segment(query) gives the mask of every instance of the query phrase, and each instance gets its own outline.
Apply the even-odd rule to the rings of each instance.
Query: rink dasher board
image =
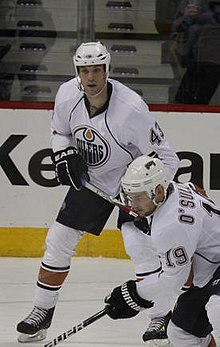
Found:
[[[15,243],[19,244],[20,237],[23,244],[31,241],[31,246],[43,252],[43,243],[47,230],[54,220],[68,188],[60,186],[52,187],[46,185],[54,176],[54,171],[47,171],[47,166],[52,164],[48,155],[50,148],[50,125],[52,110],[44,110],[0,109],[0,120],[1,124],[0,133],[1,142],[0,144],[1,154],[13,162],[16,169],[9,173],[4,171],[0,161],[0,182],[1,196],[5,197],[0,202],[0,238],[3,239],[4,249],[9,239],[11,247]],[[188,173],[178,177],[182,181],[191,180],[190,165],[203,182],[206,192],[220,207],[220,182],[216,170],[220,165],[219,145],[218,141],[219,137],[220,119],[219,115],[214,113],[188,113],[166,112],[151,112],[159,123],[171,145],[184,158],[181,162],[180,167],[188,167]],[[112,229],[116,236],[116,243],[121,242],[120,233],[116,229],[117,210],[115,211],[105,226],[106,239],[109,244],[104,247],[109,255],[110,252],[109,233]],[[124,257],[124,251],[122,247],[118,255]],[[12,249],[12,256],[17,249]],[[15,170],[20,174],[16,177]],[[21,180],[16,183],[18,176]],[[188,159],[193,159],[193,163]]]

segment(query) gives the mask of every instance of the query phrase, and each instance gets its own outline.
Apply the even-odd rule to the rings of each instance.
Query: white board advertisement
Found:
[[[1,193],[0,208],[0,227],[49,227],[54,220],[68,188],[61,186],[54,186],[54,174],[49,156],[50,152],[50,122],[53,111],[41,110],[18,110],[0,109],[0,189]],[[220,207],[220,154],[219,141],[220,115],[216,114],[194,113],[153,112],[154,116],[162,128],[167,138],[180,157],[181,161],[178,177],[178,181],[187,181],[196,178],[203,185],[210,197]],[[115,229],[115,212],[106,225],[107,229]]]

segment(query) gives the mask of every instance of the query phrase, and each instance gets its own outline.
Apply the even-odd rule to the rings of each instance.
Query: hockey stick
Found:
[[[83,186],[90,190],[104,199],[114,205],[119,207],[119,208],[135,218],[137,218],[135,226],[136,226],[146,234],[150,235],[150,229],[148,224],[147,217],[144,218],[143,219],[147,218],[146,219],[146,223],[144,223],[143,224],[142,219],[139,219],[139,215],[130,208],[129,206],[125,205],[116,199],[110,196],[106,193],[97,187],[93,185],[86,181],[83,181]]]
[[[125,205],[119,201],[117,199],[113,198],[103,191],[97,187],[86,181],[83,182],[84,187],[85,187],[101,197],[112,204],[119,207],[121,209],[127,213],[133,216],[134,217],[138,217],[138,214],[131,210],[131,209],[129,206]]]
[[[64,341],[70,337],[74,334],[83,329],[94,322],[106,315],[106,311],[105,308],[93,315],[88,318],[70,329],[64,332],[55,338],[50,342],[44,345],[44,347],[53,347],[58,345],[59,343]]]

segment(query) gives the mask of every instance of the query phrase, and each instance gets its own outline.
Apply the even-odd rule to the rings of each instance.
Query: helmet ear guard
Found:
[[[165,193],[169,183],[166,169],[164,165],[160,159],[156,158],[152,158],[146,155],[142,155],[134,160],[128,167],[125,174],[122,178],[121,184],[123,193],[125,194],[143,192],[147,192],[150,198],[154,201],[155,196],[155,192],[158,185],[164,186]]]

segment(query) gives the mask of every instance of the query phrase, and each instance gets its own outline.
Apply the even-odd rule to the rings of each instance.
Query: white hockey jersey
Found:
[[[180,291],[186,281],[193,263],[194,280],[193,281],[194,285],[201,287],[208,283],[216,269],[220,266],[220,210],[208,199],[195,192],[190,183],[183,184],[179,184],[172,182],[173,190],[164,204],[157,209],[153,215],[151,229],[151,235],[153,243],[161,257],[163,271],[152,288],[146,284],[140,284],[140,295],[149,299],[157,290],[158,296],[163,295],[164,292],[176,294],[180,294]]]
[[[170,147],[161,129],[158,124],[152,117],[146,104],[139,95],[116,80],[108,79],[112,86],[112,92],[107,109],[102,113],[90,118],[85,103],[84,92],[80,91],[76,78],[62,84],[56,96],[54,112],[52,123],[53,134],[51,140],[51,144],[54,152],[65,148],[69,146],[76,146],[84,159],[88,163],[90,182],[112,196],[116,196],[119,193],[120,181],[126,169],[127,165],[137,157],[143,154],[157,154],[164,163],[168,169],[170,178],[172,179],[177,169],[179,161],[175,153]]]

